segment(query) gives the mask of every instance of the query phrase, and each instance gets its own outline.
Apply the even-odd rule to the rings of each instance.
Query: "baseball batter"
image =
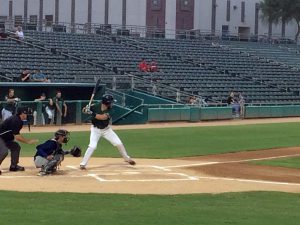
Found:
[[[97,147],[98,142],[100,139],[102,137],[109,141],[113,146],[116,146],[119,152],[125,161],[131,165],[136,165],[135,161],[131,159],[127,153],[125,148],[122,142],[116,133],[112,129],[110,126],[111,117],[110,113],[114,100],[113,96],[107,94],[102,97],[102,101],[100,104],[96,104],[90,107],[90,109],[88,105],[83,108],[83,112],[92,116],[92,121],[90,137],[90,141],[88,147],[82,160],[80,164],[80,169],[85,170],[88,162],[88,161]]]

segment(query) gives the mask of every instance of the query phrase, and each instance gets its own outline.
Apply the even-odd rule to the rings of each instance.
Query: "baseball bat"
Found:
[[[95,95],[96,94],[98,90],[100,85],[101,79],[99,78],[96,83],[94,87],[93,92],[89,101],[88,106],[90,107]]]

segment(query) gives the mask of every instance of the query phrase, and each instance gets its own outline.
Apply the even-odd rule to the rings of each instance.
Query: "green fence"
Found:
[[[217,120],[230,119],[234,116],[232,116],[232,111],[230,107],[204,107],[204,108],[185,106],[181,106],[183,107],[164,108],[166,107],[156,108],[149,108],[148,113],[148,121],[150,122],[161,121],[189,121],[194,122],[212,120]]]
[[[187,121],[194,122],[216,120],[227,120],[237,118],[233,112],[231,107],[204,107],[200,108],[194,106],[178,104],[171,104],[149,105],[143,104],[139,105],[134,108],[123,107],[122,105],[114,104],[112,115],[114,124],[143,124],[149,122]],[[245,106],[245,119],[258,118],[293,117],[300,116],[300,105],[287,105],[283,106]],[[90,116],[82,113],[82,109],[88,102],[88,100],[70,100],[65,102],[68,108],[68,113],[66,118],[61,117],[61,115],[56,115],[56,125],[60,125],[64,123],[80,124],[90,122]],[[36,125],[43,125],[45,117],[47,116],[43,110],[42,104],[47,102],[20,101],[17,106],[27,106],[32,108],[36,113]],[[2,105],[0,101],[0,110],[2,110]]]
[[[169,121],[188,121],[193,122],[215,120],[224,120],[228,119],[239,118],[239,116],[235,113],[233,111],[231,107],[203,107],[203,108],[183,106],[179,107],[174,106],[172,107],[161,106],[154,108],[149,108],[148,113],[148,122]],[[266,118],[295,117],[300,116],[300,105],[286,105],[284,106],[249,106],[245,107],[245,119],[258,118]]]
[[[247,106],[245,109],[245,118],[266,118],[283,117],[287,117],[300,116],[300,106],[298,105],[286,105],[282,106]]]

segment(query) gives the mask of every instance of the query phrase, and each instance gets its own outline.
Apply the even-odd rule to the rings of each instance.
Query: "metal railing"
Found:
[[[160,96],[165,97],[164,93],[167,91],[170,91],[169,96],[171,96],[175,97],[175,102],[185,103],[187,98],[193,95],[190,93],[184,92],[166,85],[163,85],[159,83],[152,80],[150,81],[147,80],[139,77],[137,77],[129,73],[125,73],[124,76],[121,77],[121,81],[123,81],[124,77],[125,76],[130,77],[132,80],[132,76],[134,78],[131,83],[131,87],[132,89],[136,88],[142,91],[146,91],[145,90],[138,87],[136,87],[135,83],[142,83],[139,81],[141,81],[146,85],[148,85],[151,89],[150,91],[148,88],[148,93],[151,93],[156,96]],[[103,65],[89,61],[87,58],[83,58],[67,53],[61,52],[61,54],[65,54],[73,58],[89,64],[92,66],[103,66]],[[81,25],[79,24],[75,24],[77,30],[81,30],[83,29]],[[118,81],[114,81],[110,83],[113,85]],[[105,68],[108,70],[112,70],[112,68],[108,67]],[[32,41],[35,41],[34,39],[27,44],[32,44]],[[213,103],[216,104],[220,104],[222,103],[216,102]],[[74,29],[74,24],[70,27]],[[37,41],[42,44],[45,44],[41,42],[39,42],[41,41],[36,40]],[[75,30],[70,30],[68,31],[72,32]],[[201,96],[197,96],[195,97],[201,98]],[[35,46],[39,46],[38,44]]]
[[[117,87],[117,83],[121,83],[124,88],[124,78],[129,78],[130,82],[128,86],[132,89],[136,88],[142,91],[146,90],[135,86],[136,83],[142,83],[143,85],[147,85],[151,87],[151,91],[146,92],[151,93],[155,96],[168,97],[164,94],[167,90],[173,98],[172,100],[177,102],[184,103],[189,97],[194,96],[190,93],[181,91],[178,89],[165,85],[159,83],[155,81],[151,80],[150,81],[146,79],[138,77],[130,73],[124,72],[124,75],[118,75],[110,76],[112,75],[107,76],[103,75],[98,76],[94,76],[94,80],[99,79],[97,78],[104,79],[111,82],[106,82],[106,84],[110,86],[115,91]],[[113,71],[113,68],[100,64],[96,62],[93,62],[85,58],[80,57],[76,54],[69,53],[68,48],[63,48],[65,49],[57,50],[62,55],[78,60],[82,63],[86,63],[92,66],[96,67],[100,67],[108,71]],[[48,44],[41,41],[33,38],[28,37],[24,40],[18,40],[26,44],[28,44],[34,47],[42,48],[47,51],[52,52],[51,47],[46,47]],[[201,99],[201,96],[195,96]],[[34,44],[36,40],[38,44]],[[13,34],[13,31],[8,33]],[[145,50],[149,50],[146,47]],[[12,39],[17,40],[12,37]]]
[[[151,26],[126,25],[110,24],[88,23],[81,24],[77,23],[57,22],[41,20],[31,21],[29,19],[25,20],[15,20],[9,17],[8,19],[0,21],[4,25],[6,29],[11,30],[20,25],[25,30],[31,30],[51,32],[57,32],[78,33],[85,34],[90,33],[106,35],[118,35],[138,37],[142,37],[187,39],[220,40],[252,41],[257,42],[261,42],[273,44],[288,44],[295,43],[294,36],[284,36],[280,34],[274,34],[270,35],[266,33],[257,35],[253,34],[237,33],[218,30],[192,29],[193,30],[167,29],[161,27]]]

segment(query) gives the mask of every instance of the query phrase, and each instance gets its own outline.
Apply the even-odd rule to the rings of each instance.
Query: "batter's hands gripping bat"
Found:
[[[101,80],[100,77],[97,81],[93,90],[93,92],[90,99],[88,104],[88,108],[90,108],[90,107],[95,95],[98,91],[100,84]]]

